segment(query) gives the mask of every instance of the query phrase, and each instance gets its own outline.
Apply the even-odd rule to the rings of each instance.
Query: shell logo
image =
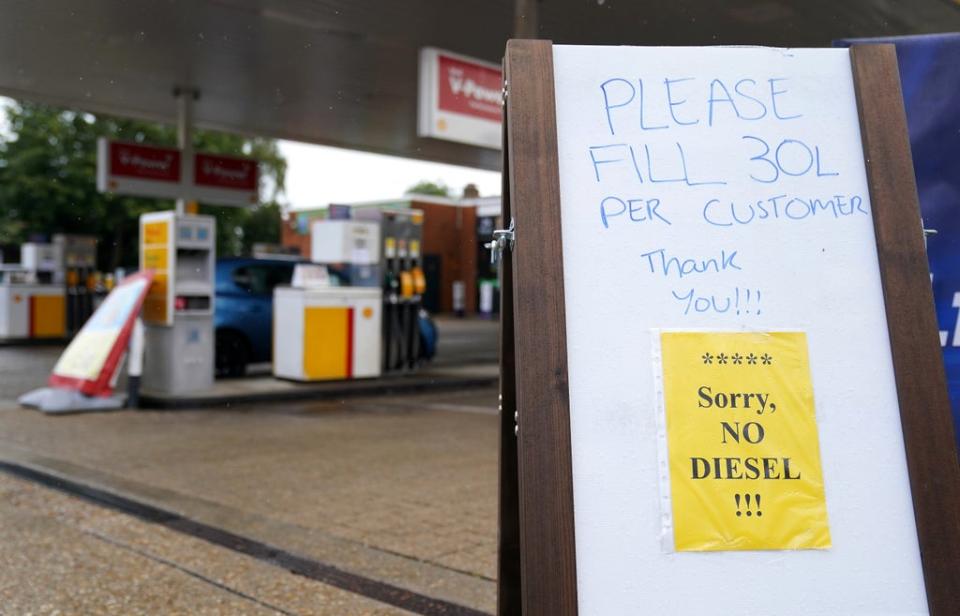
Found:
[[[447,127],[447,122],[443,119],[439,119],[437,122],[437,126],[438,130],[443,131],[445,131]]]
[[[364,318],[368,319],[372,318],[374,311],[372,307],[367,306],[362,309],[362,314]]]
[[[13,296],[13,302],[16,303],[20,303],[22,300],[22,296],[18,294],[17,294]]]

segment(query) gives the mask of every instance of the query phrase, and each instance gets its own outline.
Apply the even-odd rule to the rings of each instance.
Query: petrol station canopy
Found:
[[[174,88],[196,89],[200,95],[193,110],[196,127],[324,144],[497,170],[501,158],[498,151],[417,136],[418,53],[422,46],[432,46],[498,63],[507,40],[518,33],[570,44],[692,45],[755,44],[778,46],[827,46],[837,38],[914,34],[960,30],[960,4],[946,0],[778,0],[674,0],[670,2],[611,0],[111,0],[0,0],[0,95],[45,102],[71,108],[174,123],[177,116]]]

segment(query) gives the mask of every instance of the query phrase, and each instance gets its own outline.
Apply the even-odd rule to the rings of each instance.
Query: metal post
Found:
[[[145,341],[144,325],[142,320],[139,316],[135,320],[129,344],[128,359],[128,395],[126,404],[127,408],[139,408],[139,395],[143,364]]]
[[[193,145],[192,141],[193,133],[193,104],[199,93],[195,90],[176,87],[173,94],[177,99],[177,135],[178,147],[181,152],[181,176],[183,185],[191,187],[193,178]],[[186,209],[186,200],[183,196],[176,200],[176,213],[180,215],[184,214]]]
[[[514,0],[514,20],[513,37],[517,39],[534,39],[538,38],[538,6],[539,0]]]

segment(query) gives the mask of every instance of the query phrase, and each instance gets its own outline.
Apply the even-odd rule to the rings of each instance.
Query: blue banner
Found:
[[[837,47],[860,43],[893,43],[896,47],[922,217],[925,228],[935,230],[937,234],[928,236],[927,248],[940,334],[957,439],[960,444],[960,312],[960,33],[916,36],[842,40],[836,42]]]

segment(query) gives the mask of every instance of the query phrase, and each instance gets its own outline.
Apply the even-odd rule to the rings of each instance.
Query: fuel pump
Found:
[[[63,273],[61,263],[61,250],[58,245],[49,243],[28,242],[21,245],[21,266],[26,270],[32,273],[33,280],[40,284],[60,284],[63,280]]]
[[[420,354],[419,317],[423,294],[426,290],[426,282],[422,267],[422,233],[424,213],[420,210],[385,208],[352,208],[350,215],[352,219],[375,222],[379,225],[382,242],[381,259],[383,307],[382,331],[383,365],[384,372],[415,368]]]
[[[15,339],[40,338],[62,338],[65,333],[65,300],[64,281],[59,249],[56,244],[30,242],[20,246],[20,264],[5,264],[0,270],[0,338]]]
[[[384,316],[383,334],[384,346],[384,371],[392,371],[403,365],[403,356],[401,298],[402,297],[400,259],[401,248],[398,236],[400,230],[396,215],[391,212],[382,212],[381,223],[384,236]]]
[[[141,383],[144,391],[173,395],[206,389],[213,385],[214,369],[214,344],[213,321],[215,233],[215,218],[208,216],[179,214],[168,211],[143,214],[140,218],[140,268],[154,270],[154,278],[143,305],[143,319],[145,327],[145,355]]]
[[[380,226],[373,222],[356,220],[340,219],[336,220],[316,220],[311,227],[311,262],[325,265],[338,280],[341,286],[360,287],[377,287],[380,283]]]
[[[383,303],[381,287],[380,225],[373,221],[335,219],[314,221],[311,227],[311,264],[297,264],[290,286],[279,286],[274,289],[273,330],[273,374],[278,377],[302,381],[337,380],[376,377],[381,374],[382,323]]]
[[[384,269],[385,327],[384,331],[385,349],[384,365],[386,370],[411,369],[416,367],[419,355],[419,311],[426,286],[422,266],[422,230],[423,212],[418,210],[395,210],[390,209],[379,212],[384,232]]]
[[[405,302],[406,322],[405,328],[406,346],[406,367],[415,368],[419,360],[420,351],[419,318],[423,294],[426,288],[425,279],[422,268],[422,259],[421,252],[423,215],[422,211],[414,210],[407,217],[404,226],[404,234],[406,238],[406,257],[404,265],[404,273],[407,283],[403,293]]]
[[[96,271],[96,255],[97,239],[92,236],[68,234],[55,234],[52,242],[58,246],[61,254],[66,298],[66,334],[71,337],[83,326],[94,310],[93,296],[88,287],[89,281]]]

